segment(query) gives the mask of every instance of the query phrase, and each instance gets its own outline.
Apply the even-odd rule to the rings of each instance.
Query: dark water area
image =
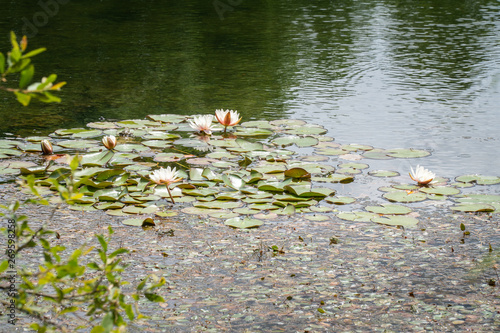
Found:
[[[49,50],[33,59],[36,69],[35,79],[54,73],[68,83],[60,94],[64,102],[50,105],[38,103],[23,108],[10,94],[0,94],[0,136],[12,134],[25,136],[50,133],[59,128],[82,127],[87,123],[101,119],[141,119],[150,114],[172,113],[189,115],[211,113],[220,108],[238,110],[245,120],[293,118],[323,125],[338,143],[360,143],[382,148],[415,148],[431,150],[432,155],[426,158],[382,167],[402,172],[419,163],[446,178],[468,173],[499,175],[500,156],[500,1],[392,1],[388,0],[334,1],[163,1],[56,1],[36,2],[1,0],[2,16],[0,23],[0,50],[5,53],[9,49],[8,34],[10,30],[29,36],[29,49],[45,46]]]

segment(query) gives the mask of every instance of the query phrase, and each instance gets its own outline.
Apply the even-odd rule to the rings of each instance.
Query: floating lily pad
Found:
[[[348,183],[352,182],[355,178],[351,175],[347,174],[331,174],[326,177],[312,177],[311,180],[315,182],[320,182],[339,183]]]
[[[327,130],[323,128],[324,127],[318,125],[306,124],[306,125],[286,130],[286,133],[298,135],[321,135],[327,133]]]
[[[430,153],[426,151],[422,150],[414,149],[409,148],[411,149],[395,148],[397,149],[388,149],[387,151],[387,155],[396,158],[417,158],[424,157],[430,155]]]
[[[143,141],[142,144],[150,148],[167,148],[172,146],[172,142],[165,141],[159,140],[146,140],[148,141]]]
[[[183,154],[175,153],[160,153],[155,155],[154,160],[158,162],[174,162],[179,161],[184,158],[184,155]]]
[[[24,153],[16,149],[12,148],[0,148],[0,154],[2,155],[15,156],[19,156],[23,154]]]
[[[411,208],[399,205],[387,204],[383,204],[380,206],[369,206],[365,207],[366,210],[373,213],[385,215],[402,215],[410,213],[412,211]]]
[[[395,171],[381,170],[374,170],[367,173],[370,175],[376,177],[393,177],[401,175],[399,173]]]
[[[491,212],[495,211],[495,207],[491,205],[482,203],[461,203],[461,204],[450,207],[451,210],[466,212]]]
[[[475,182],[480,185],[491,185],[500,183],[500,177],[492,176],[472,175],[464,175],[462,176],[456,177],[456,179],[455,180],[460,182],[469,183]]]
[[[236,217],[226,220],[224,224],[231,227],[236,228],[252,228],[261,226],[263,223],[263,221],[257,219]]]
[[[235,134],[236,136],[245,137],[250,137],[269,136],[273,134],[273,132],[272,131],[265,129],[254,128],[248,127],[239,127],[236,132]]]
[[[113,157],[114,153],[110,151],[103,151],[103,152],[87,154],[82,156],[81,163],[84,166],[103,166],[107,164],[111,159]]]
[[[445,195],[455,195],[460,193],[460,190],[456,188],[448,186],[437,186],[439,187],[435,187],[421,188],[420,191],[423,192],[430,194]]]
[[[310,178],[311,176],[311,174],[309,172],[302,168],[292,168],[290,169],[285,171],[284,174],[285,177],[298,178]]]
[[[398,190],[400,191],[392,191],[384,194],[383,197],[390,201],[397,202],[401,202],[406,203],[422,201],[428,198],[426,194],[421,192],[404,191]]]
[[[394,225],[399,226],[410,227],[414,226],[418,223],[418,219],[415,218],[410,216],[386,216],[382,217],[376,217],[372,218],[372,221],[378,223],[389,225]]]
[[[329,216],[320,214],[316,214],[312,215],[305,215],[304,217],[306,220],[318,222],[327,221],[331,220],[331,218]]]
[[[152,131],[142,137],[145,139],[150,140],[173,140],[178,139],[181,137],[179,135],[175,134],[158,131]]]
[[[368,145],[356,144],[349,144],[347,145],[342,145],[342,149],[349,151],[359,151],[357,150],[368,151],[373,150],[373,147]]]
[[[93,140],[65,140],[67,141],[63,141],[57,142],[57,146],[58,145],[65,148],[74,149],[78,149],[82,150],[98,146],[99,144],[97,141]]]
[[[123,224],[133,226],[154,226],[155,224],[153,219],[148,217],[146,218],[136,218],[126,219],[122,221]]]
[[[338,205],[350,204],[355,202],[356,200],[355,198],[343,196],[332,196],[334,197],[329,197],[325,199],[326,202]]]
[[[185,116],[172,114],[163,114],[159,115],[149,115],[146,117],[154,121],[168,123],[179,123],[185,120],[186,118]]]
[[[112,122],[92,122],[87,124],[87,127],[91,128],[102,129],[114,129],[119,128],[117,125]]]
[[[354,211],[356,212],[342,212],[337,215],[340,219],[357,222],[371,222],[372,218],[378,217],[378,215],[370,212]]]

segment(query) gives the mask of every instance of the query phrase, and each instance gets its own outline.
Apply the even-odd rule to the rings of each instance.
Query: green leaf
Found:
[[[104,251],[105,253],[107,250],[107,244],[106,240],[105,240],[103,235],[96,235],[96,236]]]
[[[2,273],[9,267],[9,263],[8,260],[3,261],[0,265],[0,273]]]
[[[144,294],[147,299],[152,302],[164,302],[164,299],[160,296],[156,294],[150,293],[146,293]]]
[[[3,74],[5,71],[5,56],[0,51],[0,74]]]
[[[28,86],[32,79],[34,74],[34,65],[31,64],[21,72],[20,77],[19,88],[23,89]]]
[[[28,94],[23,93],[21,92],[15,91],[14,93],[16,96],[18,101],[24,106],[28,106],[31,100],[31,96]]]
[[[113,328],[114,327],[113,314],[112,312],[107,312],[102,321],[102,326],[105,330],[107,332],[111,332],[111,331]]]
[[[47,50],[45,49],[47,48],[40,48],[36,49],[27,53],[22,56],[22,59],[29,58],[37,55]]]

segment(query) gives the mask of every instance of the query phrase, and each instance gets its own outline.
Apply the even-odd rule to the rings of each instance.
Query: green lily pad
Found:
[[[281,119],[277,120],[274,120],[269,122],[271,125],[276,126],[282,126],[291,127],[302,126],[307,124],[306,122],[302,120],[292,119]]]
[[[459,182],[470,183],[475,182],[480,185],[491,185],[500,183],[500,177],[492,176],[472,175],[465,175],[457,177],[454,179]]]
[[[374,170],[367,173],[370,175],[376,177],[393,177],[398,176],[401,174],[395,171],[381,170]]]
[[[157,122],[148,120],[136,119],[138,120],[127,120],[116,122],[116,125],[120,127],[128,128],[132,128],[153,127],[161,125]]]
[[[354,181],[354,177],[352,175],[346,174],[331,174],[326,177],[312,177],[311,180],[315,182],[319,182],[338,183],[349,183],[353,181]]]
[[[322,126],[310,124],[306,124],[306,125],[286,130],[285,132],[289,134],[300,135],[321,135],[327,133],[327,130],[322,127]]]
[[[241,123],[240,126],[245,127],[251,127],[265,129],[272,129],[274,126],[269,123],[269,121],[265,121],[261,120],[262,121],[249,121]]]
[[[387,155],[396,158],[417,158],[424,157],[430,155],[430,153],[426,151],[422,150],[412,149],[413,148],[407,149],[400,148],[396,148],[394,149],[388,149],[387,151]]]
[[[358,150],[365,151],[369,151],[374,149],[372,146],[359,144],[349,144],[347,145],[341,145],[342,149],[349,151],[360,151]]]
[[[87,127],[91,128],[100,129],[113,129],[120,128],[112,122],[108,122],[104,121],[105,122],[92,122],[87,124]]]
[[[149,148],[141,144],[119,144],[113,149],[120,152],[131,152],[135,151],[137,152],[141,152],[149,150]]]
[[[64,141],[61,141],[57,142],[57,145],[65,148],[74,149],[78,149],[82,150],[94,147],[99,146],[98,142],[94,140],[68,140]]]
[[[158,131],[152,131],[150,132],[143,136],[144,139],[155,141],[153,140],[173,140],[178,139],[181,137],[179,135],[175,134]]]
[[[201,197],[205,197],[210,195],[214,195],[218,193],[219,191],[216,189],[204,188],[206,189],[183,189],[182,192],[183,194],[193,196]]]
[[[411,192],[406,191],[396,190],[397,191],[392,191],[384,194],[383,197],[389,201],[406,203],[422,201],[426,199],[427,199],[427,195],[425,193],[419,192]]]
[[[491,205],[482,203],[461,203],[461,204],[450,207],[451,210],[466,212],[491,212],[495,211],[495,207]]]
[[[323,148],[321,149],[317,149],[316,152],[317,154],[322,155],[332,156],[343,155],[348,153],[348,151],[338,148]]]
[[[315,215],[305,215],[304,217],[306,220],[318,222],[327,221],[331,220],[331,218],[327,215],[317,214],[313,214]]]
[[[373,213],[385,215],[402,215],[410,213],[412,210],[411,208],[399,205],[387,204],[383,204],[380,206],[369,206],[365,207],[366,210]]]
[[[235,134],[236,136],[247,137],[252,137],[269,136],[273,134],[275,132],[269,131],[271,130],[257,128],[245,127],[239,127],[236,132]]]
[[[374,150],[364,152],[363,155],[364,158],[379,160],[386,160],[394,158],[390,156],[389,156],[387,151],[382,149],[372,149]]]
[[[173,114],[162,114],[158,115],[149,115],[146,117],[154,121],[168,123],[179,123],[185,120],[186,118],[185,116]]]
[[[352,211],[354,212],[341,212],[336,216],[339,218],[345,220],[357,222],[370,222],[373,218],[378,217],[378,215],[370,212],[356,211]]]
[[[172,146],[172,142],[165,141],[159,140],[149,140],[141,142],[144,146],[146,146],[150,148],[167,148]]]
[[[243,204],[243,203],[238,201],[218,200],[214,201],[208,202],[201,202],[199,201],[194,203],[193,206],[195,207],[211,209],[231,209],[238,208],[244,205]]]
[[[356,163],[350,162],[352,163],[343,163],[338,165],[339,168],[347,169],[347,168],[351,169],[356,169],[360,170],[365,169],[369,167],[369,165],[362,163]]]
[[[293,178],[311,178],[311,174],[309,172],[302,168],[299,168],[295,167],[297,168],[292,168],[287,170],[284,172],[284,176],[288,178],[288,177]]]
[[[378,223],[389,225],[392,225],[408,227],[414,226],[418,223],[418,219],[415,218],[410,216],[385,216],[383,217],[376,217],[372,218],[372,221]]]
[[[12,148],[0,148],[0,154],[4,155],[13,156],[19,156],[23,154],[24,153],[16,149]]]
[[[236,228],[251,228],[258,227],[262,225],[263,225],[263,221],[257,219],[236,217],[226,220],[224,224],[231,227]]]
[[[468,195],[455,199],[455,201],[465,203],[500,203],[500,195],[488,194],[466,194]]]
[[[426,193],[430,194],[445,195],[455,195],[460,193],[460,190],[456,188],[447,186],[439,186],[435,187],[421,188],[420,191]]]
[[[156,154],[154,158],[154,161],[159,162],[176,162],[181,160],[184,159],[184,154],[176,153],[158,153],[160,154]]]
[[[343,196],[332,196],[334,197],[329,197],[325,198],[325,200],[326,202],[338,205],[350,204],[355,202],[356,200],[355,198]]]
[[[123,224],[131,226],[154,226],[155,224],[153,219],[148,217],[146,218],[136,218],[126,219],[122,221]]]
[[[78,132],[73,134],[72,137],[75,138],[91,138],[96,137],[102,135],[102,131],[100,130],[94,129],[92,130],[87,130]]]
[[[86,166],[103,166],[107,164],[110,161],[114,154],[112,151],[103,151],[103,152],[87,154],[82,156],[81,163],[81,165]]]

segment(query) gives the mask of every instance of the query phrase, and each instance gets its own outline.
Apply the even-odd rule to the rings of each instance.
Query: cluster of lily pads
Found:
[[[70,208],[78,210],[104,210],[107,214],[127,217],[123,224],[142,226],[180,213],[203,215],[224,219],[227,225],[240,228],[257,227],[266,219],[276,219],[281,215],[301,214],[306,220],[330,220],[329,214],[335,211],[335,206],[352,203],[356,199],[336,195],[333,183],[350,183],[370,165],[358,161],[364,159],[416,158],[428,156],[429,152],[416,149],[379,149],[366,145],[336,143],[324,127],[299,120],[248,121],[241,124],[238,112],[217,110],[216,117],[219,124],[213,123],[213,116],[151,115],[144,119],[87,123],[87,128],[60,129],[45,137],[39,136],[13,140],[0,140],[0,177],[34,174],[42,194],[50,196],[53,192],[55,179],[62,184],[67,183],[70,172],[65,155],[80,155],[80,166],[73,178],[73,185],[83,194]],[[439,200],[453,199],[456,204],[450,208],[459,211],[500,211],[500,195],[461,194],[460,188],[481,184],[485,185],[500,183],[500,177],[472,175],[457,177],[455,183],[450,184],[420,166],[410,174],[416,185],[404,184],[382,187],[383,196],[390,204],[366,207],[365,211],[341,212],[336,215],[340,218],[355,221],[369,221],[393,225],[412,225],[418,222],[411,214],[411,208],[393,203],[411,203],[428,199]],[[379,177],[400,176],[396,171],[372,170],[369,175]],[[340,156],[344,160],[333,167],[331,162]],[[229,126],[235,126],[232,132],[226,131]]]

